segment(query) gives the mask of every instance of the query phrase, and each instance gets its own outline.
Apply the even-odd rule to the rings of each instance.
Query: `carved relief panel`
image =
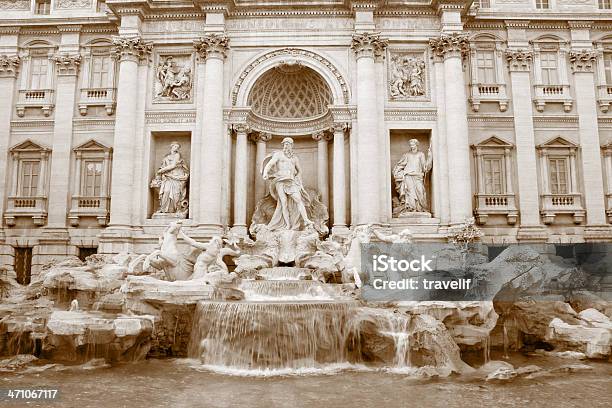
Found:
[[[153,100],[156,103],[164,103],[191,102],[193,95],[193,77],[194,71],[193,56],[189,54],[168,53],[166,54],[157,54],[154,83]]]
[[[7,10],[29,10],[31,5],[31,4],[30,0],[0,0],[0,9]]]
[[[424,100],[428,100],[429,90],[427,66],[424,52],[414,51],[391,51],[388,66],[388,91],[389,99],[393,101],[403,101]]]

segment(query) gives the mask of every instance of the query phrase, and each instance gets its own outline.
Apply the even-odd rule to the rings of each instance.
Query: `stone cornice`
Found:
[[[375,33],[362,32],[353,34],[350,48],[355,52],[357,59],[364,57],[382,57],[388,45],[388,39],[381,37],[379,32]]]
[[[199,56],[204,59],[211,58],[219,58],[224,59],[229,48],[229,37],[224,33],[211,33],[203,36],[193,42],[193,44]]]
[[[151,13],[151,0],[106,0],[106,4],[117,17],[131,15],[136,15],[143,19],[146,15]]]
[[[5,77],[16,77],[18,73],[20,62],[20,57],[17,55],[0,55],[0,78]]]
[[[113,36],[112,39],[113,47],[112,54],[114,58],[122,60],[132,58],[138,61],[147,59],[152,52],[152,43],[143,41],[141,37],[131,37]]]
[[[78,74],[78,72],[81,60],[81,55],[77,54],[76,55],[64,54],[58,54],[52,57],[52,59],[56,65],[58,76],[73,76]]]
[[[81,32],[83,26],[81,25],[58,25],[57,28],[60,33],[62,33]]]
[[[17,26],[0,26],[0,35],[15,35],[20,33],[21,27]]]
[[[569,54],[569,58],[571,69],[573,73],[582,72],[593,73],[595,67],[597,59],[597,52],[593,50],[588,50],[584,49],[582,50],[572,50]]]

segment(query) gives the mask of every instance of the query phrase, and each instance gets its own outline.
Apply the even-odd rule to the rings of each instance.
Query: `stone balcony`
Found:
[[[84,116],[87,115],[88,106],[103,106],[109,116],[113,114],[116,104],[116,88],[82,88],[80,98],[78,103],[80,114]]]
[[[26,108],[40,108],[45,116],[49,116],[54,106],[54,90],[50,89],[38,89],[34,90],[19,90],[18,100],[16,104],[16,109],[18,117],[24,117]]]
[[[34,224],[38,226],[44,225],[47,215],[47,196],[33,196],[29,197],[11,196],[8,199],[7,211],[5,211],[4,218],[8,226],[14,226],[17,217],[25,217],[32,218]]]
[[[470,101],[473,111],[478,112],[482,102],[495,102],[499,104],[499,108],[501,112],[506,112],[508,105],[508,98],[506,92],[506,84],[483,84],[477,83],[475,84],[470,84]]]
[[[598,101],[600,108],[602,112],[607,113],[609,109],[609,107],[612,103],[612,85],[598,85]]]
[[[565,112],[570,112],[573,105],[573,100],[570,94],[570,85],[534,85],[535,94],[534,103],[538,112],[543,112],[546,104],[549,103],[562,103]]]
[[[515,196],[514,194],[475,194],[476,204],[476,208],[474,212],[476,220],[479,224],[486,224],[489,216],[492,215],[506,215],[508,224],[513,225],[518,221],[518,211],[516,207]]]
[[[79,226],[80,218],[85,217],[94,217],[97,219],[99,226],[107,226],[110,206],[110,197],[100,196],[72,196],[71,208],[68,217],[70,224],[74,227]]]
[[[556,215],[561,214],[571,214],[573,218],[574,223],[579,224],[584,221],[586,213],[582,204],[582,194],[578,193],[570,193],[566,194],[541,194],[542,208],[541,212],[544,224],[549,225],[553,223]]]

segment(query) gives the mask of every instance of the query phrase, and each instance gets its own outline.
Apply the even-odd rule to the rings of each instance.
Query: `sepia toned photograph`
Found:
[[[0,0],[0,407],[330,408],[611,407],[612,397],[612,0]]]

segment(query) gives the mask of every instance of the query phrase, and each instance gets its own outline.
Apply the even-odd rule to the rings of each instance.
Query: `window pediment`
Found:
[[[93,139],[90,140],[78,146],[73,149],[75,152],[107,152],[112,151],[112,148],[106,146],[98,142]]]
[[[33,153],[48,152],[51,150],[36,143],[29,139],[25,140],[27,141],[22,142],[17,145],[13,146],[10,150],[10,152],[15,153]]]

